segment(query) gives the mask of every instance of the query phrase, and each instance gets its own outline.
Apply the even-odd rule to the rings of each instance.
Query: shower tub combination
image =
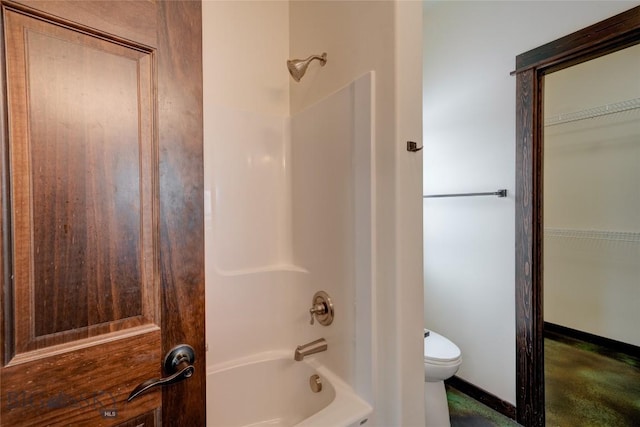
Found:
[[[364,425],[372,411],[371,406],[359,397],[352,388],[316,360],[308,359],[298,362],[293,360],[291,352],[275,351],[260,354],[214,366],[208,370],[207,381],[207,427],[290,427],[294,426],[307,427],[353,427]],[[322,385],[319,391],[317,385],[314,375],[318,376]]]
[[[370,71],[338,91],[286,118],[237,111],[221,107],[215,107],[215,122],[222,124],[211,153],[213,177],[205,199],[208,233],[216,238],[216,244],[207,243],[212,262],[208,263],[207,307],[207,333],[207,341],[216,345],[207,355],[207,427],[354,427],[372,424],[374,385],[373,304],[372,291],[375,280],[374,249],[375,140],[373,136],[374,74]],[[325,326],[309,325],[309,298],[320,289],[330,294],[337,309],[335,323],[320,332],[329,343],[328,352],[294,361],[294,347],[317,336],[311,329]],[[324,63],[325,55],[313,55],[304,60],[290,62],[293,79],[299,79],[310,62],[315,59]],[[270,315],[246,310],[247,304],[258,307],[268,306]],[[251,141],[255,144],[231,143],[227,141]],[[323,385],[318,391],[315,375]]]

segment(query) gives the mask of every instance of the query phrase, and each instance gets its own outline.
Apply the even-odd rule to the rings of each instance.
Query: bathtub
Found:
[[[259,354],[210,367],[207,371],[207,427],[347,427],[364,425],[372,411],[371,406],[354,393],[350,386],[312,358],[299,362],[293,361],[293,351],[278,351]],[[318,375],[322,383],[322,391],[315,393],[311,390],[309,379],[314,374]]]

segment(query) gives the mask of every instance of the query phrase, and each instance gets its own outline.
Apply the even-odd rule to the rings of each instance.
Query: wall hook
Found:
[[[423,149],[425,147],[417,147],[417,143],[413,141],[407,141],[407,151],[412,152],[417,152]]]

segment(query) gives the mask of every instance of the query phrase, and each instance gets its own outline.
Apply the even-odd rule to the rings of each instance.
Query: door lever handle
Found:
[[[170,376],[162,378],[155,378],[145,381],[137,386],[130,394],[127,400],[129,402],[149,390],[155,387],[177,383],[190,377],[194,374],[195,370],[193,363],[195,360],[195,351],[190,345],[182,344],[175,347],[166,354],[163,362],[164,372]]]

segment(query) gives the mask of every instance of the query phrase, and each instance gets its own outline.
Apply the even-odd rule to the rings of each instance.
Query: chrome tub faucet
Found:
[[[297,347],[294,354],[294,360],[298,361],[302,361],[306,356],[317,353],[321,352],[326,351],[328,346],[326,340],[323,338],[321,338],[306,344],[298,346]]]

